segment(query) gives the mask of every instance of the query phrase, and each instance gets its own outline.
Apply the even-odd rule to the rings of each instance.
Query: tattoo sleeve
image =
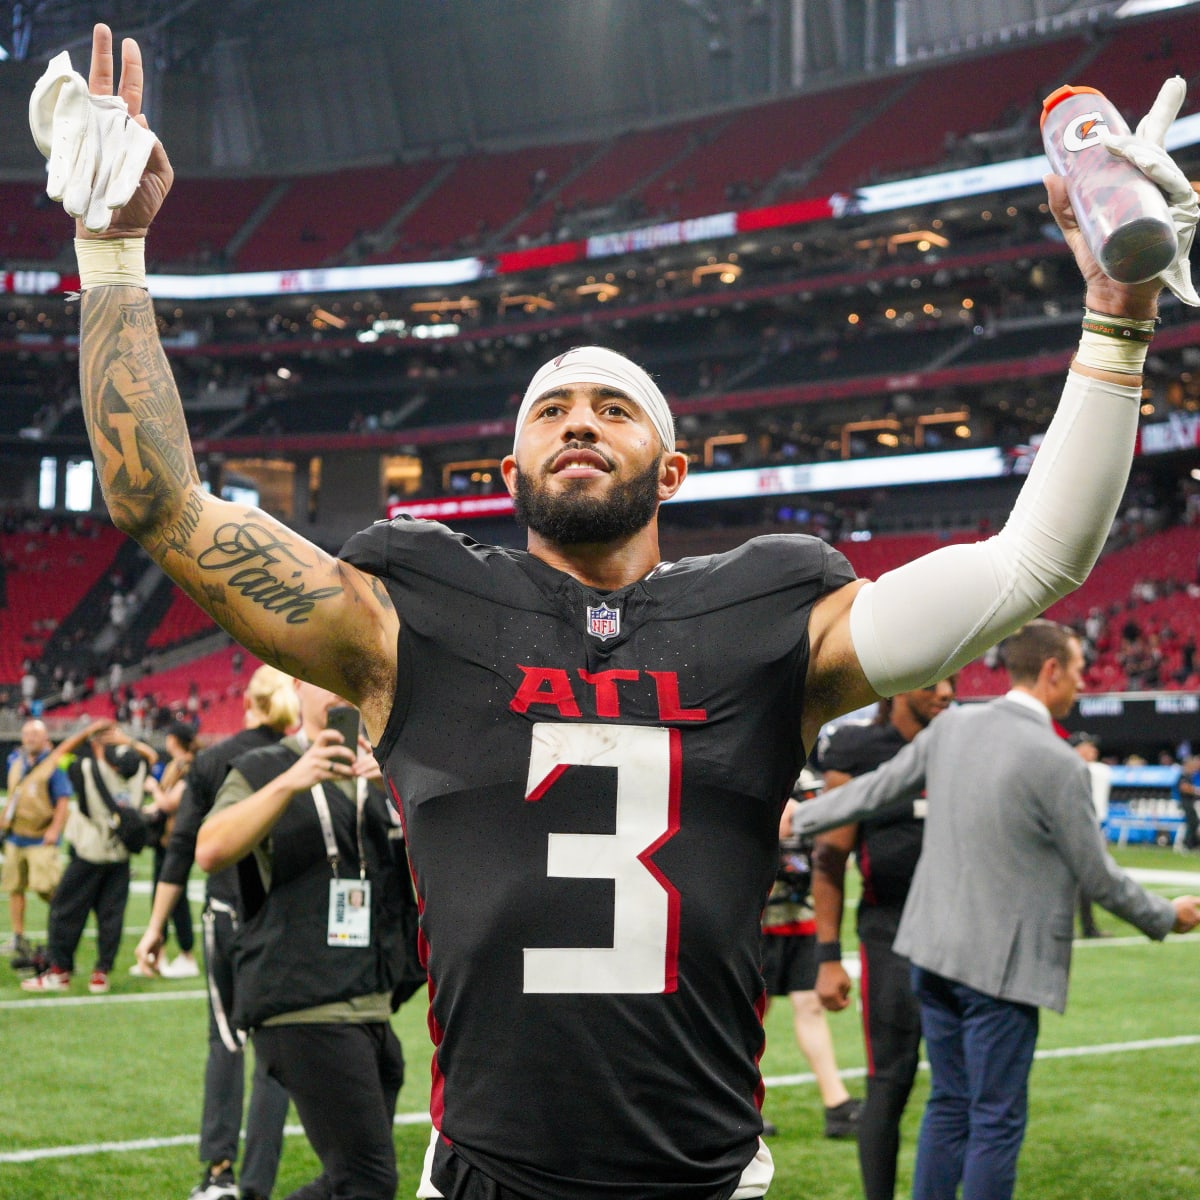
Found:
[[[143,290],[125,287],[101,287],[84,294],[81,342],[81,387],[85,419],[105,500],[114,523],[142,544],[162,569],[243,646],[268,663],[334,690],[354,702],[374,695],[391,701],[395,664],[379,631],[397,619],[383,583],[370,581],[264,512],[210,497],[202,490],[190,445],[181,398],[159,341],[152,301]]]
[[[188,521],[187,498],[199,481],[191,451],[181,400],[165,355],[158,340],[155,315],[149,295],[136,288],[106,287],[87,291],[82,301],[81,388],[84,415],[101,487],[114,523],[132,535],[174,521],[166,536],[183,537]]]

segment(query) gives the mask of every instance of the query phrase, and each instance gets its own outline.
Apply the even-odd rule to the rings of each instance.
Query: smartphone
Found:
[[[357,756],[360,719],[360,714],[356,708],[346,705],[339,705],[328,709],[326,728],[337,731],[341,735],[346,746]]]

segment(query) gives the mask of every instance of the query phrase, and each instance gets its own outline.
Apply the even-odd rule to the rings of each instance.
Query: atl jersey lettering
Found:
[[[925,820],[917,816],[916,801],[859,822],[855,851],[863,881],[863,893],[858,910],[857,926],[859,935],[893,939],[921,851]],[[847,722],[835,728],[820,749],[820,767],[854,776],[867,773],[893,758],[907,743],[893,724]]]
[[[536,1199],[671,1196],[710,1200],[729,1196],[755,1153],[761,1124],[759,918],[777,866],[779,813],[805,757],[800,737],[809,613],[816,598],[853,578],[846,560],[815,538],[759,537],[733,553],[664,565],[634,585],[602,595],[526,553],[480,545],[435,523],[400,518],[352,537],[342,557],[384,580],[401,619],[396,702],[376,752],[401,806],[420,903],[431,995],[434,1126],[464,1160],[505,1186]],[[618,613],[589,633],[589,610]]]

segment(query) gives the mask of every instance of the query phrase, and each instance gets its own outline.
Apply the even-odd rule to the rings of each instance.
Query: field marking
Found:
[[[1136,881],[1144,885],[1151,884],[1157,884],[1175,887],[1193,887],[1200,883],[1200,872],[1176,869],[1172,870],[1155,868],[1127,868],[1127,874]]]
[[[175,1135],[166,1137],[47,1147],[0,1152],[0,1164],[18,1164],[54,1159],[90,1156],[103,1153],[123,1153],[198,1144],[198,1135]],[[1124,1042],[1115,1042],[1073,1047],[1053,1048],[1035,1051],[1035,1060],[1045,1060],[1097,1056],[1200,1045],[1200,1035],[1183,1035]],[[815,1076],[809,1073],[765,1077],[764,1084],[768,1087],[786,1087],[815,1083]],[[430,1118],[428,1112],[409,1112],[395,1115],[393,1124],[397,1126],[429,1124]],[[866,1068],[852,1068],[839,1072],[845,1080],[865,1077]],[[284,1130],[285,1136],[302,1136],[304,1131],[300,1125],[287,1125]],[[922,1061],[919,1069],[928,1070],[928,1062]]]
[[[1094,1044],[1081,1046],[1040,1049],[1035,1051],[1034,1061],[1095,1056],[1190,1046],[1200,1044],[1200,1035],[1179,1035],[1170,1037],[1155,1038],[1136,1041]],[[815,1082],[815,1077],[811,1072],[763,1078],[766,1086],[793,1086]],[[840,1075],[846,1080],[866,1077],[866,1067],[841,1070]],[[928,1061],[920,1060],[919,1069],[926,1072],[929,1068]],[[4,1161],[0,1154],[0,1162]]]
[[[123,1003],[143,1003],[164,1001],[205,999],[207,993],[203,990],[190,990],[142,992],[114,995],[71,995],[0,1001],[0,1010],[69,1007]]]

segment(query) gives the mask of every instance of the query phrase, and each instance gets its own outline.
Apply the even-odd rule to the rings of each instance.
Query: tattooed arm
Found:
[[[141,543],[165,572],[242,645],[271,665],[333,691],[361,709],[373,738],[381,734],[394,691],[398,619],[382,582],[327,554],[260,510],[220,500],[202,489],[191,450],[181,400],[159,339],[153,307],[147,292],[137,286],[101,285],[84,292],[80,349],[83,409],[101,486],[113,523]],[[134,199],[116,213],[103,238],[142,238],[170,188],[173,173],[160,143],[156,145]],[[106,26],[94,30],[90,86],[93,93],[113,94],[112,36]],[[139,122],[142,72],[137,44],[126,38],[122,48],[120,93]],[[90,237],[80,224],[76,236]]]

